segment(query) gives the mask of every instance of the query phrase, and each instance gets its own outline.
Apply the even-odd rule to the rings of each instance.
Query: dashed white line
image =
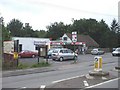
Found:
[[[54,84],[55,83],[61,82],[66,80],[75,79],[73,78],[83,77],[85,75],[80,75],[82,76],[77,76],[68,78],[55,81],[51,82]]]
[[[87,81],[83,81],[85,86],[88,87],[89,85]]]

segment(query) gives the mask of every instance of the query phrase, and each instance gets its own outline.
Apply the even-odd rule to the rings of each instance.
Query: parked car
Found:
[[[112,53],[113,56],[120,56],[120,48],[116,48]]]
[[[61,61],[69,59],[77,59],[77,57],[78,55],[71,50],[66,48],[60,48],[62,49],[57,49],[53,50],[52,57],[53,60],[60,60]]]
[[[93,55],[100,55],[105,53],[105,51],[104,51],[99,48],[96,48],[92,50],[91,53]]]
[[[56,49],[54,48],[50,49],[49,49],[47,54],[48,58],[51,58],[53,51],[54,50]]]
[[[19,58],[27,57],[25,58],[29,57],[32,57],[33,58],[39,55],[37,54],[39,53],[27,50],[22,50],[24,51],[19,52],[18,57],[19,55]]]

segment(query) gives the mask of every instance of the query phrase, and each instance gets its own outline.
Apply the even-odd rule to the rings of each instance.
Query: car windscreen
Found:
[[[115,50],[120,52],[120,48],[118,48]]]
[[[57,50],[53,50],[53,53],[58,53],[59,50],[55,49]]]

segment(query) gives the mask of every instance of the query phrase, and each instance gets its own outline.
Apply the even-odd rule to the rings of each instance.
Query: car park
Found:
[[[18,55],[19,58],[26,58],[24,57],[28,58],[32,57],[33,58],[39,55],[37,54],[39,53],[27,50],[24,50],[18,53]]]
[[[62,49],[57,49],[53,50],[52,57],[53,60],[60,60],[61,61],[66,60],[69,59],[67,60],[72,59],[77,59],[77,57],[78,55],[71,50],[66,48],[60,48]]]
[[[112,53],[113,56],[120,56],[120,47],[118,48],[116,48]]]
[[[93,55],[101,55],[105,53],[105,51],[104,51],[99,48],[96,48],[92,50],[91,53]]]

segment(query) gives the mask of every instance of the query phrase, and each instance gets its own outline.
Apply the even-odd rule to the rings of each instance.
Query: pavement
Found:
[[[34,68],[28,69],[16,70],[6,71],[2,71],[2,77],[5,77],[16,76],[29,74],[40,73],[44,72],[55,71],[56,69],[57,68],[49,67],[43,67],[39,68]]]

